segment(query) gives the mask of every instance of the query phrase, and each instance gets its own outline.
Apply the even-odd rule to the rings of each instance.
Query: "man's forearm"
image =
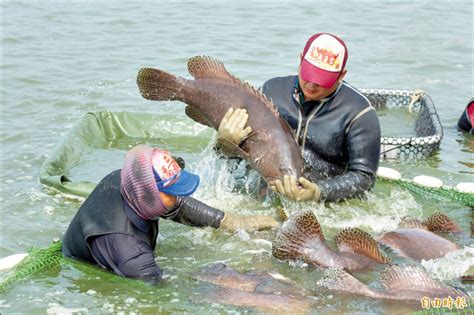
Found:
[[[219,228],[221,221],[224,216],[224,212],[220,210],[207,205],[191,197],[183,197],[179,199],[179,203],[175,209],[171,211],[168,215],[163,216],[164,218],[169,219],[187,225],[201,227],[206,226],[210,226],[215,228]]]
[[[318,181],[317,183],[321,190],[321,195],[320,199],[331,202],[353,197],[359,197],[372,188],[375,182],[375,175],[371,175],[360,171],[349,171],[341,175],[325,180]]]

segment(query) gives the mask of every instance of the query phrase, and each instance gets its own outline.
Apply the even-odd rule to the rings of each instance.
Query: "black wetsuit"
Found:
[[[297,76],[271,78],[262,87],[262,91],[277,107],[280,114],[289,124],[294,131],[298,142],[304,148],[305,166],[310,169],[304,174],[310,180],[317,183],[321,190],[321,200],[333,201],[356,196],[360,196],[373,187],[380,154],[380,140],[381,136],[379,120],[375,111],[366,97],[345,82],[341,83],[335,93],[320,101],[304,101],[304,96],[300,89]]]
[[[155,283],[161,279],[162,272],[155,262],[154,250],[158,233],[158,220],[148,221],[141,218],[132,210],[122,197],[120,191],[120,169],[111,173],[104,178],[84,202],[71,222],[63,239],[63,255],[86,261],[113,271],[119,275],[134,278],[140,278]],[[222,211],[208,206],[190,197],[181,197],[175,207],[162,217],[181,223],[194,226],[210,226],[218,228],[224,215]]]

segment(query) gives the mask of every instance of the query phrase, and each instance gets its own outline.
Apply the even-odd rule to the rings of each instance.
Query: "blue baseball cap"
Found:
[[[200,182],[199,176],[181,168],[168,151],[157,149],[153,149],[152,162],[153,170],[158,190],[164,193],[176,196],[187,196],[192,194],[197,188]]]

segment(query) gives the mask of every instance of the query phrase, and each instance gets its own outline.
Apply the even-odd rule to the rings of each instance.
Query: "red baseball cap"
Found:
[[[342,71],[344,70],[348,54],[346,45],[339,37],[326,33],[318,33],[309,38],[304,49],[301,64],[301,77],[303,80],[315,83],[327,89],[334,85]]]

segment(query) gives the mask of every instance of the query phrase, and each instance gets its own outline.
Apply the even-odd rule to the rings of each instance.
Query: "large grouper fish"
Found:
[[[192,275],[193,278],[213,284],[215,287],[207,290],[203,295],[203,299],[213,303],[217,303],[231,305],[241,307],[250,307],[256,309],[261,312],[274,314],[281,312],[287,314],[304,313],[308,313],[315,300],[307,297],[308,293],[303,289],[293,285],[291,281],[279,274],[263,271],[251,271],[244,273],[239,272],[229,267],[222,263],[218,263],[207,267],[199,273]]]
[[[341,269],[336,269],[328,270],[325,278],[318,281],[318,285],[336,291],[362,295],[372,298],[420,302],[423,298],[427,297],[432,299],[437,298],[441,299],[451,297],[453,300],[459,297],[463,297],[469,299],[469,295],[461,290],[439,282],[433,279],[419,266],[405,265],[401,266],[397,265],[389,265],[381,273],[379,277],[380,284],[384,290],[376,290],[361,282],[352,275]]]
[[[315,215],[312,211],[308,210],[292,216],[281,226],[272,244],[272,252],[274,257],[283,260],[302,260],[311,265],[326,268],[338,268],[350,270],[359,270],[367,268],[372,269],[380,264],[385,264],[389,262],[387,258],[381,253],[375,240],[368,233],[356,228],[347,228],[342,230],[336,235],[335,240],[339,250],[334,250],[326,243],[323,233]]]
[[[390,248],[397,254],[401,256],[418,260],[429,260],[444,257],[447,253],[459,250],[459,247],[454,243],[434,233],[435,232],[447,232],[460,233],[460,228],[445,213],[435,212],[423,222],[417,219],[409,217],[403,218],[398,228],[392,231],[387,232],[377,238],[378,242]]]
[[[230,74],[221,62],[211,57],[203,56],[198,56],[188,59],[188,70],[195,80],[188,80],[158,69],[148,68],[140,69],[137,78],[137,83],[143,97],[150,100],[162,101],[167,100],[171,101],[176,100],[184,102],[188,105],[185,110],[187,115],[197,122],[217,130],[222,119],[230,108],[239,109],[246,109],[248,113],[248,124],[252,129],[252,133],[238,146],[221,140],[220,145],[224,154],[243,158],[268,182],[278,179],[282,179],[284,175],[292,175],[298,177],[302,175],[304,162],[301,150],[293,137],[293,133],[285,121],[281,118],[272,102],[257,90]]]

